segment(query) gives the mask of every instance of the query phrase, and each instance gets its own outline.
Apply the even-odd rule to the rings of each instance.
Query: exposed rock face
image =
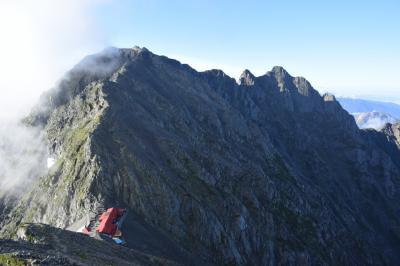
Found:
[[[156,257],[117,245],[111,242],[101,241],[85,236],[81,234],[63,230],[42,224],[25,224],[18,229],[18,240],[4,240],[0,239],[0,265],[51,265],[64,266],[91,265],[96,266],[105,265],[179,265],[163,258]],[[9,263],[5,263],[8,259]]]
[[[255,84],[255,77],[249,70],[245,70],[241,75],[239,81],[239,83],[240,85],[251,86]]]
[[[120,49],[90,57],[90,62],[96,62],[97,71],[88,70],[83,63],[72,71],[57,91],[50,92],[42,101],[48,103],[47,108],[38,108],[29,119],[31,123],[43,126],[50,146],[57,160],[47,175],[41,178],[30,194],[22,200],[3,224],[2,234],[13,234],[20,222],[43,222],[64,228],[94,211],[99,207],[116,205],[129,208],[134,214],[129,219],[139,218],[172,242],[164,254],[184,263],[186,254],[210,264],[263,265],[278,264],[392,264],[400,260],[400,193],[400,152],[398,147],[399,129],[391,129],[393,133],[359,130],[354,120],[331,95],[320,96],[304,78],[292,76],[281,67],[275,67],[263,76],[255,77],[248,71],[244,71],[239,84],[218,69],[200,73],[174,60],[152,54],[146,49]],[[149,239],[154,231],[149,229]]]
[[[390,141],[395,142],[398,147],[400,148],[400,123],[394,124],[387,123],[385,126],[382,130],[389,139]]]

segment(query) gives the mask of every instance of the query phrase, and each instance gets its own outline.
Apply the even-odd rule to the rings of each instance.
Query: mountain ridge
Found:
[[[346,110],[350,113],[366,113],[375,111],[388,114],[396,118],[400,118],[400,105],[392,102],[369,100],[353,98],[339,97],[338,100]]]
[[[48,108],[36,108],[26,122],[42,126],[56,163],[25,198],[21,200],[3,223],[2,235],[11,235],[22,222],[41,222],[64,228],[87,215],[98,206],[120,205],[129,209],[151,227],[171,239],[173,249],[162,254],[168,258],[185,261],[183,253],[192,254],[211,264],[291,264],[372,263],[383,264],[397,261],[400,244],[398,208],[394,203],[400,196],[398,132],[394,129],[378,132],[358,129],[353,117],[346,112],[332,95],[320,95],[305,78],[291,76],[282,67],[275,67],[264,75],[256,77],[246,70],[239,83],[219,70],[198,72],[189,66],[163,56],[158,56],[145,49],[115,49],[86,59],[103,68],[92,73],[84,68],[73,69],[59,87],[41,98]],[[148,235],[155,235],[154,230],[149,228]],[[394,141],[386,141],[388,133]]]

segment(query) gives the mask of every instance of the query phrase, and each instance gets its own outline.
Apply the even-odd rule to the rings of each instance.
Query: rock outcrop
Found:
[[[46,108],[37,108],[27,120],[32,124],[42,126],[56,163],[45,176],[41,177],[28,195],[20,201],[3,223],[2,234],[12,236],[22,222],[39,222],[65,228],[87,215],[93,215],[98,207],[119,206],[128,208],[133,215],[128,217],[126,233],[133,239],[129,242],[141,249],[140,241],[146,241],[149,254],[160,255],[178,262],[187,263],[187,258],[196,258],[195,264],[271,265],[276,264],[393,264],[400,259],[400,159],[398,127],[381,131],[359,130],[354,120],[331,95],[320,96],[304,78],[292,76],[280,66],[258,78],[246,70],[241,77],[240,84],[219,70],[200,72],[169,58],[156,55],[143,48],[129,49],[115,49],[87,58],[70,72],[60,86],[43,97]],[[155,242],[166,243],[169,248],[159,252]],[[143,234],[133,234],[140,224]]]
[[[400,123],[394,124],[387,123],[382,129],[381,131],[385,133],[385,134],[389,139],[391,141],[395,143],[400,149]]]
[[[18,231],[16,240],[6,240],[0,239],[0,265],[53,265],[62,266],[91,265],[96,266],[105,265],[124,265],[128,266],[137,265],[179,265],[176,263],[163,258],[153,256],[117,245],[111,242],[97,240],[81,234],[56,228],[43,224],[23,224]]]

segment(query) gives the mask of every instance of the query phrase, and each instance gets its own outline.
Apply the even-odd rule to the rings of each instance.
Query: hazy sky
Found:
[[[156,53],[179,59],[200,70],[211,68],[220,68],[236,79],[243,69],[248,68],[255,74],[261,75],[276,65],[284,66],[292,75],[304,76],[320,91],[328,91],[343,95],[357,95],[399,98],[400,78],[400,1],[383,0],[379,1],[280,1],[174,0],[0,0],[0,70],[2,74],[0,81],[0,117],[10,110],[23,109],[42,91],[52,86],[63,73],[86,54],[96,52],[106,46],[131,47],[135,45],[144,46]]]

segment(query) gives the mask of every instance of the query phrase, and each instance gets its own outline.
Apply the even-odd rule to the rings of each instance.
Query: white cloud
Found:
[[[105,37],[98,28],[96,24],[94,11],[97,5],[103,4],[105,0],[0,0],[0,122],[0,198],[3,191],[14,192],[20,188],[29,187],[29,183],[41,173],[46,166],[47,150],[46,146],[41,139],[39,129],[25,127],[17,122],[28,113],[31,108],[37,101],[41,93],[53,87],[66,71],[79,61],[86,54],[102,49],[106,44]]]
[[[0,3],[0,31],[1,35],[0,48],[0,71],[1,75],[0,84],[0,119],[20,117],[24,112],[26,113],[41,93],[53,86],[62,75],[66,71],[81,58],[88,53],[101,49],[106,43],[105,38],[97,28],[93,11],[98,4],[103,4],[103,0],[3,0]]]
[[[46,147],[41,140],[41,132],[35,128],[30,128],[24,127],[13,122],[0,124],[0,199],[4,191],[5,192],[10,192],[14,194],[21,194],[25,188],[29,187],[29,184],[44,172],[46,163],[45,161],[47,150],[46,152]]]

